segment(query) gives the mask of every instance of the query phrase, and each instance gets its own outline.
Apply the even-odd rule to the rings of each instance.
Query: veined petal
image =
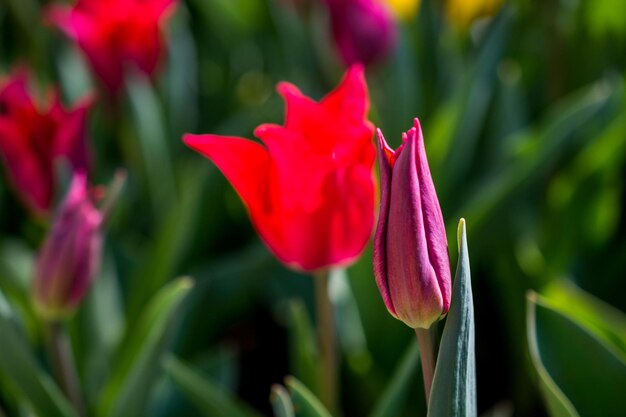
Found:
[[[395,154],[393,150],[388,146],[384,137],[380,129],[377,130],[378,148],[378,162],[380,178],[380,210],[378,216],[378,222],[373,245],[373,268],[376,281],[384,302],[387,308],[393,316],[396,316],[389,289],[389,284],[387,272],[387,234],[389,211],[393,161]]]
[[[427,160],[423,137],[419,120],[415,119],[414,123],[415,127],[408,132],[409,140],[416,144],[415,165],[416,163],[420,187],[420,194],[423,218],[429,258],[439,284],[443,300],[443,309],[446,314],[450,306],[451,284],[451,275],[447,242],[443,217]]]
[[[420,183],[416,165],[417,146],[415,135],[408,135],[404,148],[398,156],[393,169],[391,184],[391,197],[387,233],[394,239],[388,239],[386,247],[387,251],[389,286],[391,297],[397,316],[411,327],[427,328],[443,314],[443,299],[436,274],[430,262],[424,225]]]

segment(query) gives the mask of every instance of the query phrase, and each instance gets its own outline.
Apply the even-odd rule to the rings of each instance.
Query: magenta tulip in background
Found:
[[[367,65],[377,61],[388,55],[394,48],[397,36],[395,23],[390,12],[381,2],[374,0],[325,0],[328,6],[333,37],[341,57],[346,65],[357,63]]]
[[[416,118],[415,126],[403,135],[403,143],[395,152],[389,148],[380,130],[378,132],[381,202],[378,224],[375,235],[373,259],[376,280],[386,306],[393,316],[414,328],[429,328],[431,324],[446,315],[450,307],[451,279],[447,241],[442,214],[428,165],[420,124]]]
[[[34,282],[34,298],[37,309],[46,318],[55,319],[68,315],[80,305],[99,267],[102,248],[102,237],[101,226],[105,216],[95,208],[91,200],[85,174],[76,174],[65,199],[59,209],[51,229],[40,251],[36,266]]]

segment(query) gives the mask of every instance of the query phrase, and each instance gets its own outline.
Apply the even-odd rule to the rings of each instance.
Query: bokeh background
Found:
[[[252,137],[253,128],[262,122],[282,122],[283,104],[273,87],[285,79],[318,100],[337,84],[345,68],[332,40],[325,3],[314,0],[183,0],[165,27],[168,53],[153,80],[129,70],[124,94],[114,100],[106,97],[74,44],[42,20],[42,8],[51,1],[0,0],[0,74],[8,74],[17,64],[30,67],[40,92],[57,83],[68,106],[91,91],[100,97],[88,117],[95,164],[93,183],[108,183],[117,167],[128,169],[128,182],[108,227],[103,267],[83,307],[68,324],[86,397],[95,399],[103,389],[106,372],[119,358],[115,351],[154,294],[177,276],[189,275],[196,281],[162,344],[187,366],[265,415],[271,415],[270,387],[290,373],[313,385],[306,359],[307,326],[313,319],[313,284],[310,277],[291,272],[275,260],[259,240],[235,191],[213,165],[181,144],[182,133],[213,133]],[[479,414],[524,416],[546,416],[526,338],[526,294],[529,289],[557,296],[579,288],[620,310],[626,312],[626,104],[624,92],[626,69],[626,2],[614,0],[513,0],[489,3],[477,12],[463,12],[459,1],[422,0],[415,12],[396,17],[397,43],[383,59],[366,67],[372,103],[370,118],[395,147],[416,116],[421,120],[432,172],[448,228],[452,265],[456,265],[456,223],[461,216],[467,219],[475,307]],[[415,335],[388,314],[374,283],[370,249],[335,282],[342,357],[342,403],[345,416],[365,416],[374,408]],[[33,260],[45,230],[19,205],[2,169],[0,176],[0,290],[20,317],[19,324],[35,350],[42,341],[28,298]],[[156,360],[138,416],[200,416],[196,406]],[[424,408],[421,376],[414,371],[406,403],[397,416],[412,415]],[[0,404],[8,415],[27,415],[4,376],[0,374]]]

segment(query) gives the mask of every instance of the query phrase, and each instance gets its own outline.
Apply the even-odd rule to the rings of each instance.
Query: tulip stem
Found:
[[[426,399],[426,403],[428,404],[433,380],[436,362],[435,343],[436,338],[434,336],[436,326],[434,325],[429,329],[423,329],[419,328],[415,329],[417,337],[421,362]]]
[[[326,270],[315,274],[314,280],[315,284],[316,300],[316,319],[319,342],[321,361],[318,390],[320,399],[331,414],[335,414],[337,397],[338,361],[337,346],[332,304],[328,292],[329,272]]]
[[[61,323],[59,322],[51,322],[48,327],[49,332],[48,337],[49,353],[55,375],[58,382],[66,396],[73,405],[80,416],[85,416],[85,410],[81,394],[78,376],[69,339]]]

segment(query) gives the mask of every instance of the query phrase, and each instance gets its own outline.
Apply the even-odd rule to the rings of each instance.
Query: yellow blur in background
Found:
[[[459,29],[464,29],[471,25],[478,18],[491,16],[497,13],[501,6],[502,6],[503,0],[448,0],[446,6],[446,13],[451,23]]]
[[[385,0],[385,1],[397,18],[404,20],[408,20],[414,17],[418,10],[421,2],[420,0]]]

